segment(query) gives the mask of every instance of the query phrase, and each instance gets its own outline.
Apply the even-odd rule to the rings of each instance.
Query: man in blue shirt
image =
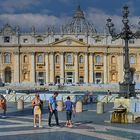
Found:
[[[67,120],[66,125],[68,127],[72,127],[72,123],[71,119],[73,107],[73,105],[74,107],[73,102],[70,101],[70,97],[68,95],[67,100],[65,103],[66,115]]]
[[[54,92],[53,96],[49,98],[49,107],[48,105],[49,109],[49,117],[48,124],[51,128],[51,119],[53,115],[54,114],[56,122],[56,125],[59,126],[58,116],[57,107],[56,97],[58,96],[58,92]]]

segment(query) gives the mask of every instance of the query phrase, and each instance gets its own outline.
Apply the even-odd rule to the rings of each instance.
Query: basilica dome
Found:
[[[77,9],[74,14],[73,18],[66,24],[62,26],[62,31],[63,33],[76,34],[84,34],[82,33],[86,34],[84,33],[88,34],[92,33],[96,33],[96,31],[92,23],[91,23],[87,20],[86,20],[83,12],[80,7],[79,5],[77,8]]]

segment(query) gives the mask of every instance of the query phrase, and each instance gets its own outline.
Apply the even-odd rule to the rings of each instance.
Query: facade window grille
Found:
[[[38,55],[38,63],[43,63],[43,56],[42,55]]]
[[[130,56],[130,64],[135,64],[135,57],[134,56]]]
[[[9,64],[10,62],[10,54],[8,53],[7,52],[4,56],[4,63]]]
[[[55,61],[58,65],[60,63],[60,59],[59,55],[56,55],[56,60]]]
[[[72,64],[73,63],[73,59],[71,54],[68,54],[67,57],[67,62],[68,64]]]
[[[81,55],[79,58],[79,62],[82,63],[84,63],[84,57]]]
[[[101,64],[101,56],[99,55],[98,54],[95,58],[96,65],[97,64]]]

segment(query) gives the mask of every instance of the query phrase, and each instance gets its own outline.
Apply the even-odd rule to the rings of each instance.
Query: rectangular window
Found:
[[[9,43],[10,41],[10,37],[9,36],[5,36],[4,39],[4,43]]]
[[[22,42],[27,43],[28,41],[28,39],[26,38],[22,40],[24,41]]]
[[[80,37],[79,41],[83,42],[83,39],[81,38]]]
[[[55,38],[55,42],[59,41],[59,38]]]
[[[37,38],[37,41],[38,43],[43,41],[43,39],[41,38]]]
[[[134,44],[135,42],[135,40],[134,39],[130,39],[129,42],[129,44]]]

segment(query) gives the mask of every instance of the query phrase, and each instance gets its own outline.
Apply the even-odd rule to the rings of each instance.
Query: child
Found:
[[[67,100],[65,103],[66,115],[67,119],[66,124],[65,126],[70,127],[74,126],[72,124],[71,118],[72,116],[72,110],[74,105],[73,104],[71,101],[69,96],[68,95]]]

